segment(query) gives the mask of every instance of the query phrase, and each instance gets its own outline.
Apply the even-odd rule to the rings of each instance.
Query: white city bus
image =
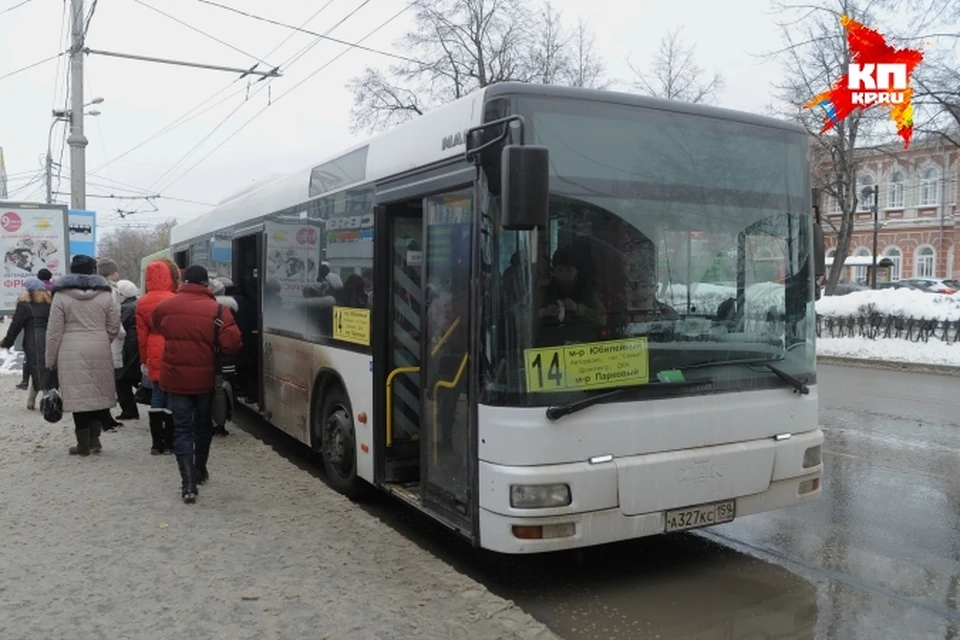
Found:
[[[271,424],[322,453],[331,486],[351,497],[368,484],[397,496],[485,548],[506,553],[530,553],[579,547],[722,523],[750,514],[803,503],[819,495],[822,466],[815,365],[815,274],[822,273],[822,236],[811,215],[807,137],[802,129],[780,121],[721,109],[609,92],[508,83],[490,86],[305,169],[245,192],[172,231],[171,249],[179,265],[198,263],[232,279],[255,313],[239,375],[248,402]]]

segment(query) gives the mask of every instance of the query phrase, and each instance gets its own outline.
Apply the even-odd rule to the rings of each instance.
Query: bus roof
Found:
[[[341,165],[350,157],[359,161],[357,169],[347,175],[352,181],[340,175],[333,192],[359,184],[364,184],[461,156],[465,150],[462,144],[444,145],[443,139],[482,124],[484,102],[493,97],[512,95],[536,96],[612,103],[740,122],[749,125],[781,129],[801,134],[806,133],[802,127],[782,120],[716,107],[654,98],[621,92],[520,83],[502,83],[486,87],[326,158],[321,163],[292,172],[231,197],[201,216],[177,226],[171,231],[171,245],[179,245],[191,239],[213,236],[219,230],[254,221],[265,215],[299,205],[324,193],[311,190],[311,181],[328,167],[342,174]]]

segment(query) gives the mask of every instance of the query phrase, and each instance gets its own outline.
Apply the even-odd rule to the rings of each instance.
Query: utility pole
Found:
[[[88,141],[84,135],[83,123],[84,118],[83,63],[84,18],[83,0],[71,0],[71,24],[72,30],[71,63],[71,111],[70,116],[71,130],[67,141],[71,149],[71,209],[86,210],[85,169],[85,151]]]

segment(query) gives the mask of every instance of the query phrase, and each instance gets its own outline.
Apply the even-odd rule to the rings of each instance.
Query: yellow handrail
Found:
[[[402,374],[417,373],[420,371],[420,366],[413,367],[402,367],[394,369],[388,376],[386,384],[386,447],[392,446],[393,435],[392,430],[393,404],[392,385],[395,377]]]
[[[433,413],[433,461],[436,465],[438,458],[438,413],[439,401],[438,392],[441,387],[449,389],[456,388],[459,384],[465,370],[468,360],[468,354],[464,354],[461,362],[455,377],[452,381],[439,380],[435,385],[433,398],[434,402]]]
[[[458,316],[454,321],[449,328],[441,338],[439,342],[436,344],[431,353],[431,357],[435,357],[444,344],[447,342],[453,332],[458,326],[460,322],[460,318]]]

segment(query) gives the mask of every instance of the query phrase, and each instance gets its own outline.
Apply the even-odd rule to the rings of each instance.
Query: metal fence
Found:
[[[817,315],[816,324],[817,337],[835,338],[856,337],[864,337],[870,339],[899,338],[917,342],[928,342],[934,339],[949,344],[960,342],[960,320],[952,321],[945,321],[934,319],[916,318],[899,315],[889,315],[876,312],[866,312],[855,315],[847,316],[825,316]]]

